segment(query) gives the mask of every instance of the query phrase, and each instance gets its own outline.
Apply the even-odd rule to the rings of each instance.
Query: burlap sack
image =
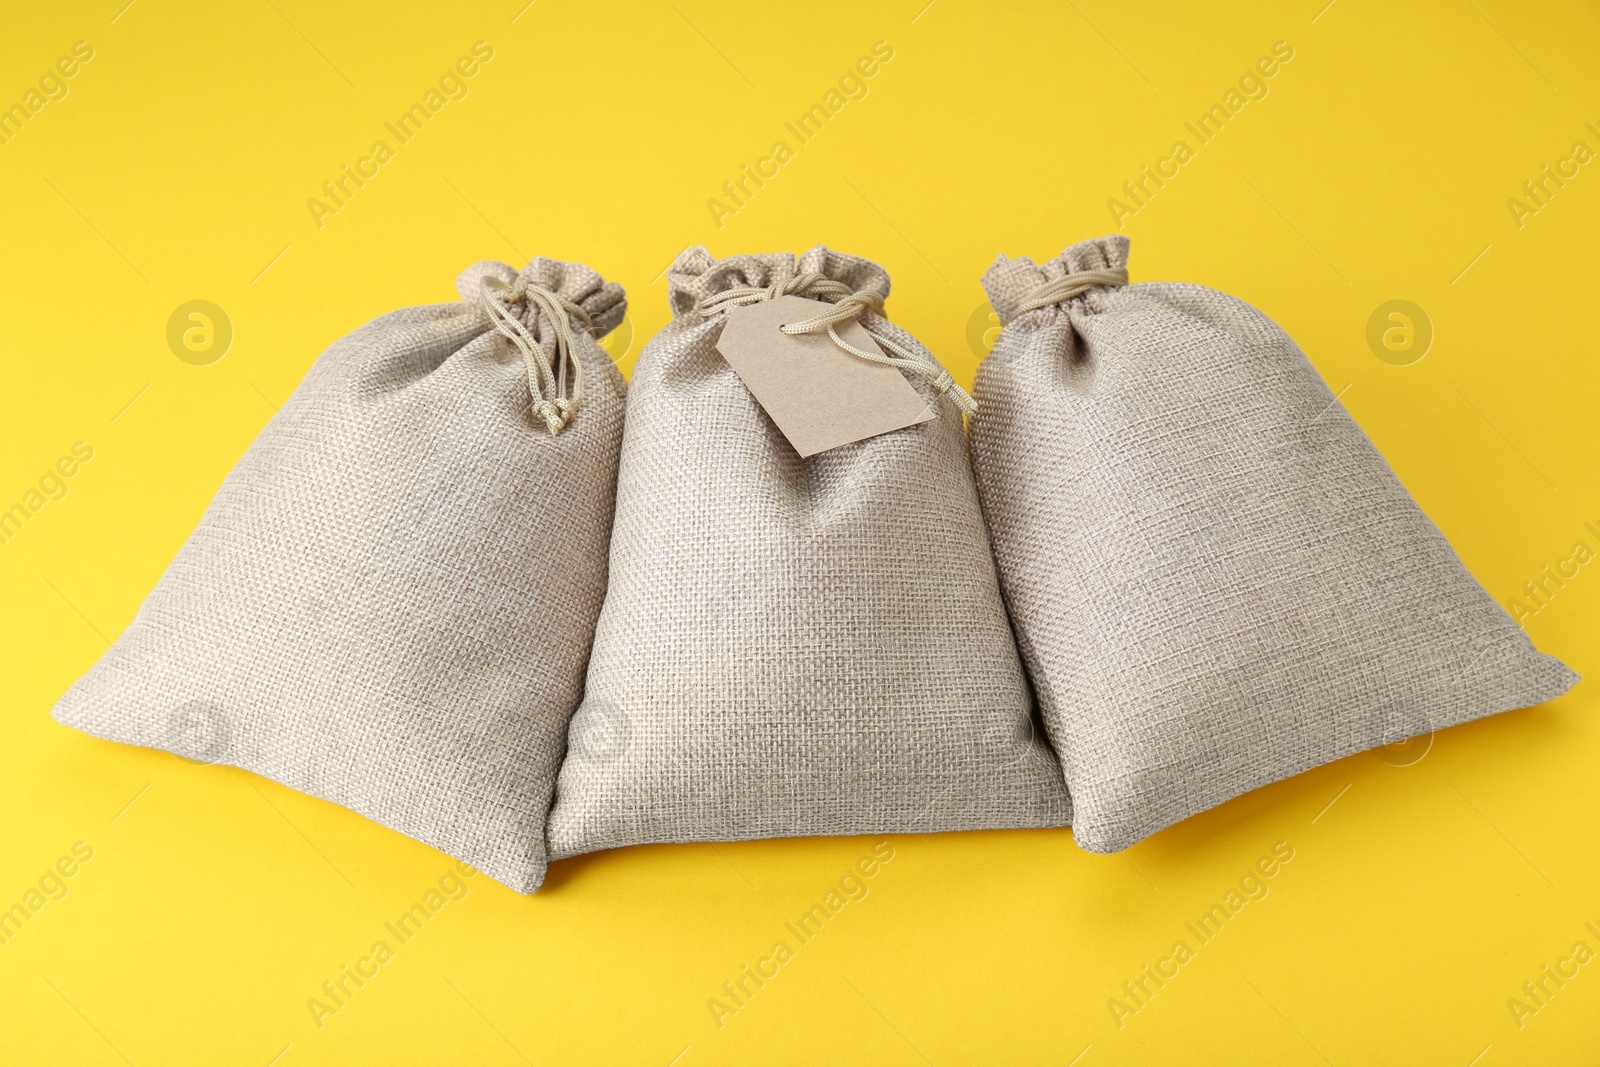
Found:
[[[173,751],[194,760],[235,765],[350,808],[449,853],[521,892],[536,889],[545,869],[545,818],[603,595],[625,398],[622,378],[583,326],[586,317],[599,335],[622,320],[623,291],[584,266],[536,258],[521,274],[501,263],[477,263],[457,280],[462,302],[394,311],[329,348],[229,475],[195,531],[121,638],[55,707],[57,720],[103,738]]]
[[[1074,798],[1074,835],[1089,851],[1113,851],[1234,796],[1348,754],[1556,697],[1577,680],[1561,662],[1540,653],[1470,574],[1288,336],[1260,312],[1232,297],[1195,285],[1148,282],[1119,288],[1129,241],[1113,236],[1078,244],[1044,265],[1001,256],[983,281],[1005,328],[977,377],[978,412],[972,424],[973,458],[1007,600],[1048,731]]]
[[[886,296],[889,278],[875,263],[818,248],[802,255],[745,255],[717,261],[702,248],[683,253],[668,273],[675,320],[644,348],[631,379],[607,597],[597,630],[584,702],[573,720],[569,755],[561,770],[549,829],[552,858],[633,843],[1066,825],[1071,812],[1058,764],[1032,728],[1032,703],[1001,601],[968,463],[960,410],[925,378],[907,376],[937,412],[933,420],[801,459],[716,348],[726,315],[703,309],[734,289],[815,295],[820,285]],[[915,339],[874,313],[863,324],[932,363]]]

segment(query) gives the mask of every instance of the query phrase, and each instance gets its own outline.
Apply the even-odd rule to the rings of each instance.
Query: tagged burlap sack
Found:
[[[1257,309],[1221,293],[1188,283],[1125,284],[1128,240],[1116,235],[1079,244],[1042,265],[1001,256],[983,282],[1005,328],[977,375],[972,454],[1006,597],[1049,733],[1074,798],[1074,835],[1089,851],[1113,851],[1239,794],[1349,754],[1557,697],[1577,679],[1561,662],[1542,653],[1477,583],[1290,338]]]
[[[607,598],[599,621],[583,704],[574,718],[549,826],[552,858],[634,843],[1066,825],[1071,812],[1057,763],[1033,727],[1032,703],[1001,601],[967,458],[959,394],[918,341],[874,312],[890,287],[880,266],[818,247],[802,255],[744,255],[718,261],[701,248],[683,253],[667,273],[675,319],[644,348],[632,376]],[[729,307],[786,293],[860,306],[865,328],[909,354],[923,373],[907,375],[936,418],[801,459],[716,348]]]
[[[193,533],[121,638],[54,708],[56,720],[102,738],[173,751],[192,760],[238,766],[345,806],[457,857],[520,892],[538,888],[545,868],[545,817],[605,587],[606,560],[625,401],[623,379],[593,339],[622,320],[623,291],[583,265],[535,258],[520,274],[503,263],[479,263],[458,278],[461,302],[394,311],[330,347],[231,472]]]

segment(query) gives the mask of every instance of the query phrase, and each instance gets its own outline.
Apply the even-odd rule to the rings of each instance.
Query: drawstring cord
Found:
[[[931,357],[908,349],[889,338],[862,325],[873,339],[890,353],[868,351],[851,344],[841,337],[835,327],[844,321],[858,321],[864,313],[882,314],[883,299],[875,293],[854,290],[842,283],[813,271],[767,287],[744,286],[730,288],[701,301],[698,309],[706,317],[786,295],[838,298],[830,307],[803,321],[783,324],[779,329],[788,336],[807,334],[823,329],[839,348],[860,358],[915,374],[931,382],[939,392],[948,396],[965,415],[972,415],[977,407],[971,396]]]
[[[555,293],[519,278],[512,286],[486,277],[480,285],[483,304],[500,333],[517,347],[526,365],[532,412],[544,421],[552,435],[557,435],[570,423],[576,412],[581,394],[583,376],[582,365],[574,351],[576,340],[571,319],[576,316],[585,331],[591,330],[590,317],[580,306]],[[520,303],[529,310],[537,309],[541,317],[554,327],[554,353],[548,359],[540,342],[525,326],[515,308]]]
[[[1056,304],[1080,295],[1099,286],[1121,287],[1128,284],[1127,270],[1095,270],[1069,274],[1045,284],[1030,298],[1018,307],[1013,317]]]

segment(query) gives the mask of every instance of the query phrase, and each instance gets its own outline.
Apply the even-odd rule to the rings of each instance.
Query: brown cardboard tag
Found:
[[[822,302],[788,295],[731,310],[718,343],[718,349],[802,458],[934,418],[934,413],[897,368],[860,358],[838,347],[824,330],[798,336],[782,333],[779,326],[809,319],[830,306]],[[849,320],[834,326],[840,336],[859,349],[882,352],[871,336],[857,321]]]

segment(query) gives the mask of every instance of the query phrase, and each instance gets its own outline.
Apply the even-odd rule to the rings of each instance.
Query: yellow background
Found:
[[[241,772],[92,740],[52,723],[50,705],[125,626],[237,458],[327,343],[389,308],[454,299],[454,275],[478,258],[579,258],[629,287],[633,338],[622,364],[668,319],[662,270],[690,242],[723,254],[829,246],[879,259],[895,278],[888,311],[970,383],[980,275],[998,252],[1043,257],[1112,228],[1106,201],[1159,157],[1278,40],[1294,59],[1126,225],[1134,279],[1198,281],[1256,303],[1293,335],[1483,583],[1504,603],[1600,525],[1594,301],[1600,164],[1590,163],[1519,229],[1506,201],[1600,125],[1600,13],[1591,5],[1476,1],[999,6],[962,1],[785,5],[654,0],[612,9],[560,0],[451,4],[105,2],[7,7],[0,42],[0,104],[19,99],[78,39],[96,54],[0,153],[4,221],[0,508],[17,501],[80,439],[96,454],[1,552],[0,907],[16,901],[78,840],[95,855],[0,953],[0,1061],[31,1064],[610,1063],[965,1063],[1578,1064],[1600,1060],[1600,962],[1591,962],[1520,1028],[1506,1002],[1581,940],[1600,952],[1600,781],[1592,680],[1557,703],[1444,732],[1417,762],[1365,753],[1247,796],[1109,858],[1081,853],[1067,831],[901,837],[871,886],[719,1029],[706,1005],[874,844],[867,838],[633,848],[555,865],[543,892],[524,899],[479,877],[319,1030],[305,1004],[450,869],[448,858],[352,814]],[[479,39],[495,53],[454,101],[320,229],[305,205]],[[1279,840],[1296,850],[1269,887],[1120,1029],[1107,1004]],[[748,204],[717,227],[706,204],[881,39],[895,56]],[[1599,671],[1600,563],[1590,563],[1525,625],[1540,646],[1591,676]],[[1365,340],[1370,313],[1394,298],[1418,303],[1437,331],[1430,352],[1408,367],[1380,362]],[[180,362],[165,342],[168,315],[194,298],[222,306],[235,328],[231,351],[208,367]]]

